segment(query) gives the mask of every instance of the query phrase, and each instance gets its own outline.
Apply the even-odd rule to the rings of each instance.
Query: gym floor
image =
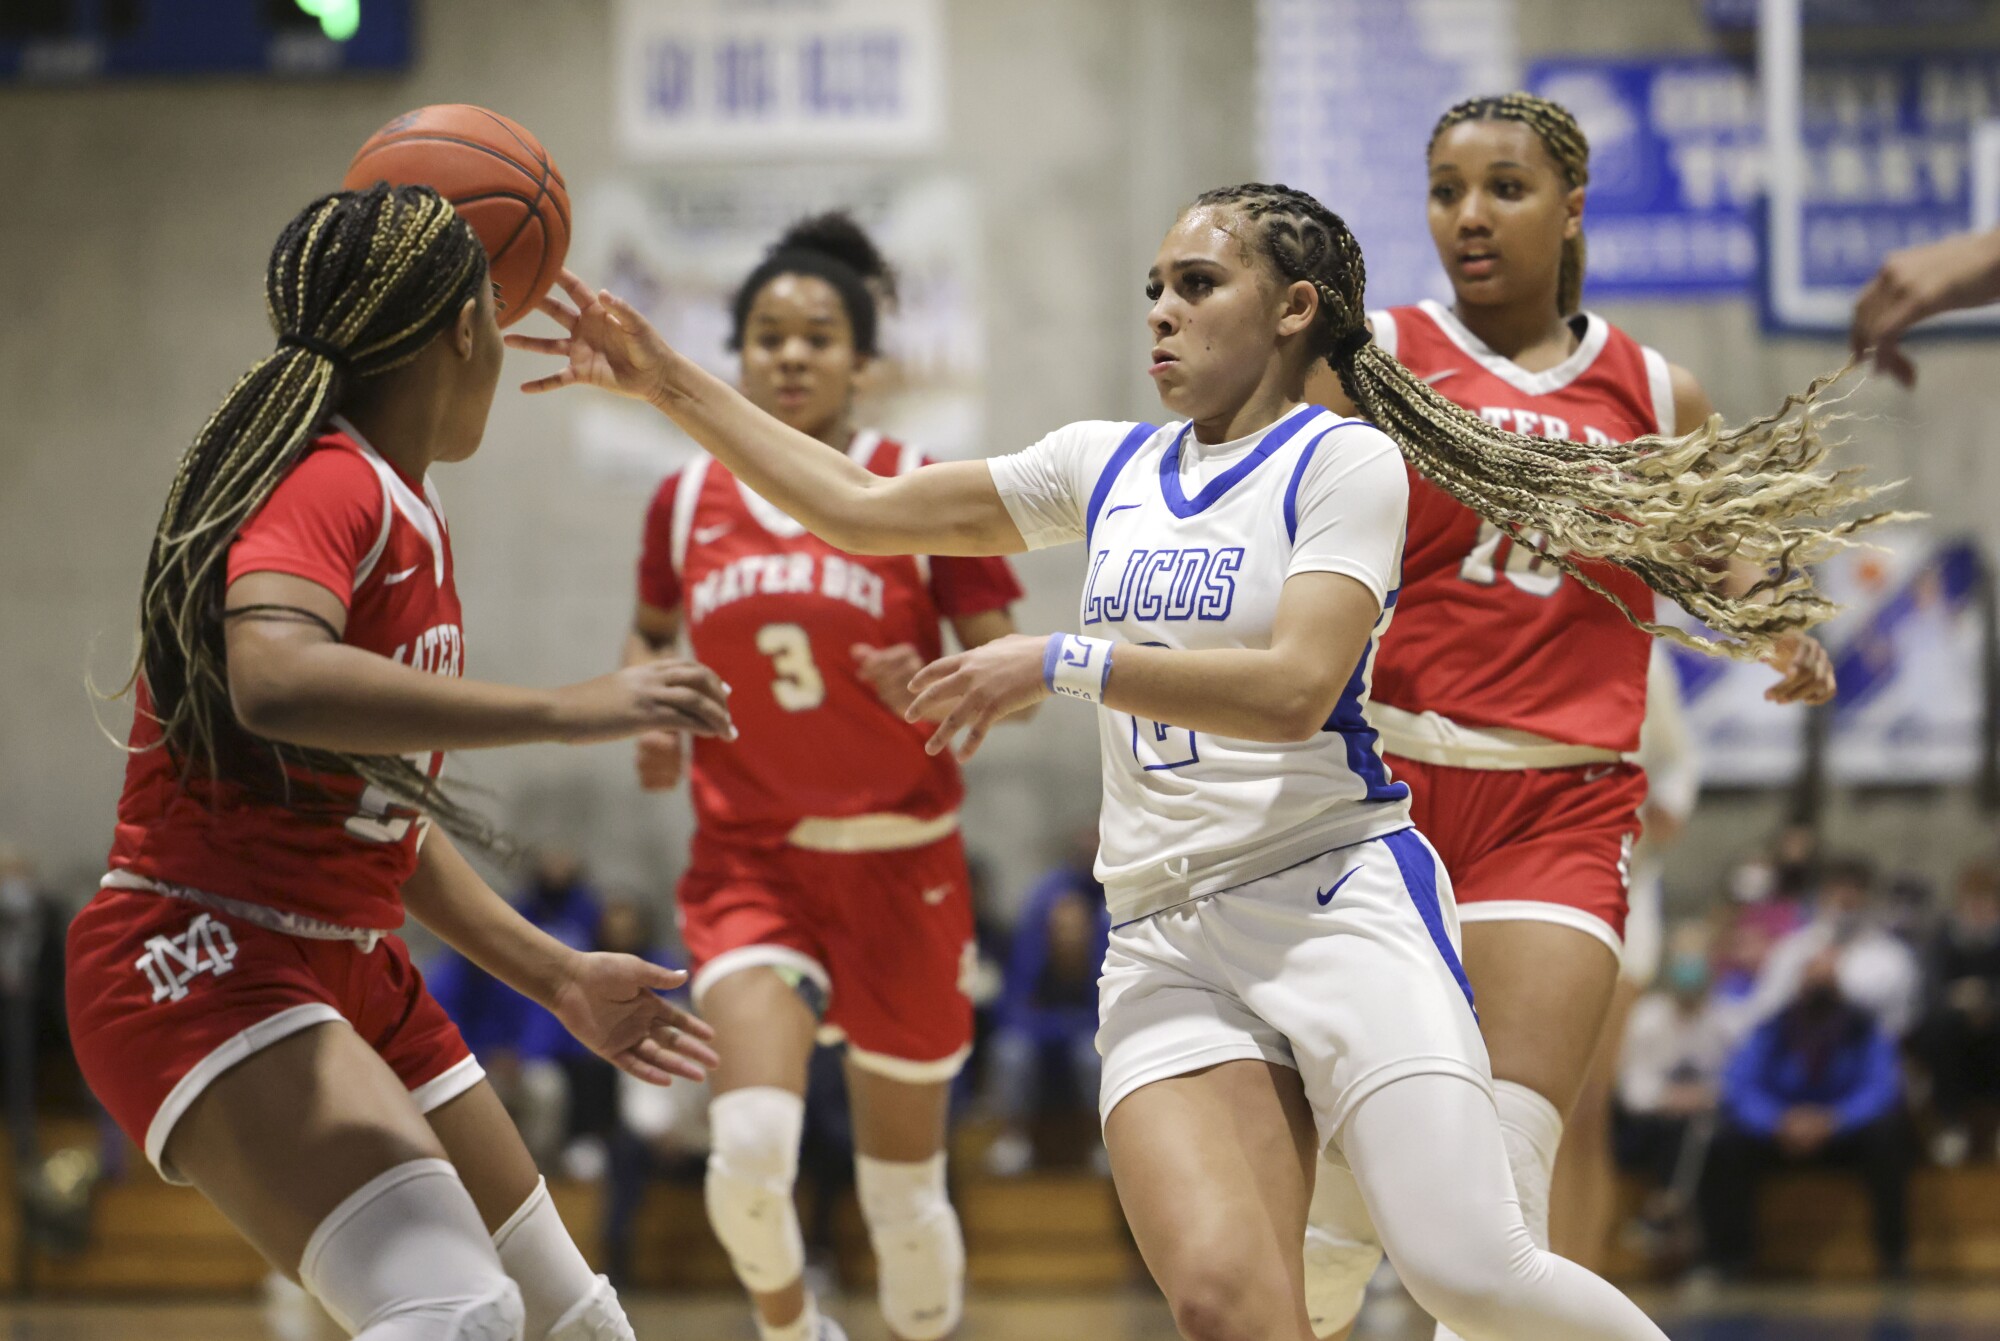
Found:
[[[2000,1335],[2000,1285],[1985,1288],[1913,1287],[1895,1291],[1828,1288],[1730,1291],[1697,1301],[1666,1293],[1641,1297],[1675,1341],[1968,1341]],[[7,1341],[332,1341],[338,1333],[295,1314],[270,1314],[253,1304],[132,1303],[109,1304],[0,1303],[0,1336]],[[1059,1295],[995,1294],[976,1299],[958,1341],[1174,1341],[1174,1328],[1158,1296],[1136,1289],[1121,1294]],[[631,1298],[629,1310],[640,1336],[667,1341],[746,1341],[751,1335],[741,1303],[727,1296],[653,1296]],[[1416,1341],[1430,1336],[1429,1323],[1393,1297],[1373,1304],[1362,1335],[1369,1341]],[[833,1311],[846,1323],[853,1341],[883,1341],[884,1334],[868,1299],[852,1299]]]

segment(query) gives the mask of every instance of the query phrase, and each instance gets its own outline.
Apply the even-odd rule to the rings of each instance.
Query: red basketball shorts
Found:
[[[1438,851],[1455,888],[1462,922],[1536,920],[1572,926],[1604,941],[1615,953],[1620,953],[1628,903],[1631,852],[1640,830],[1639,809],[1648,792],[1643,770],[1625,762],[1545,769],[1491,770],[1446,766],[1388,756],[1393,775],[1411,786],[1413,821]]]
[[[119,1125],[169,1181],[181,1181],[164,1156],[174,1125],[204,1089],[230,1068],[303,1028],[344,1020],[383,1058],[425,1113],[464,1093],[483,1079],[483,1072],[441,1006],[430,995],[401,938],[386,935],[370,949],[354,939],[308,939],[279,932],[215,909],[149,892],[102,889],[74,920],[68,931],[67,1007],[74,1049],[88,1084]]]
[[[796,974],[824,996],[827,1033],[845,1037],[853,1062],[896,1080],[927,1084],[955,1076],[970,1051],[973,1012],[967,989],[974,953],[974,924],[968,873],[961,839],[956,833],[926,846],[890,851],[851,853],[736,845],[696,836],[691,865],[679,885],[679,918],[694,970],[693,991],[697,1006],[714,982],[743,968],[770,967]]]

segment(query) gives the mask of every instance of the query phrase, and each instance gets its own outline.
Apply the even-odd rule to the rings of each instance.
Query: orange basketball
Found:
[[[497,291],[499,324],[506,327],[531,311],[556,280],[570,241],[570,205],[564,179],[537,138],[517,122],[479,106],[449,104],[426,107],[398,116],[373,135],[359,150],[347,170],[341,189],[360,190],[378,183],[430,186],[451,202],[476,232],[488,254]]]

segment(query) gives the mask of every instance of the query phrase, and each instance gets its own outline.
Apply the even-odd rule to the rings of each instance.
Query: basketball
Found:
[[[395,118],[370,137],[351,161],[341,185],[344,190],[364,189],[377,183],[430,186],[451,202],[473,228],[488,253],[497,295],[499,325],[509,326],[531,311],[552,285],[564,262],[571,232],[570,204],[564,179],[537,137],[517,122],[485,108],[461,103],[423,107]]]

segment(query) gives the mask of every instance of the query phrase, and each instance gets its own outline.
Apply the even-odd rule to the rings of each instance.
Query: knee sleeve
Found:
[[[1495,1081],[1494,1092],[1507,1158],[1520,1202],[1522,1216],[1537,1247],[1548,1249],[1550,1201],[1555,1164],[1562,1139],[1564,1124],[1560,1112],[1546,1097],[1514,1081]]]
[[[1553,1103],[1533,1089],[1512,1081],[1498,1080],[1494,1084],[1494,1101],[1499,1117],[1503,1144],[1522,1218],[1535,1247],[1547,1251],[1549,1243],[1549,1216],[1554,1169],[1563,1134],[1564,1121]],[[1458,1341],[1457,1334],[1440,1323],[1433,1341]]]
[[[711,1103],[712,1150],[707,1165],[705,1196],[709,1219],[743,1286],[756,1293],[767,1293],[786,1287],[802,1276],[805,1248],[793,1198],[804,1118],[804,1098],[777,1087],[751,1087],[720,1094]]]
[[[341,1326],[361,1341],[524,1341],[525,1314],[517,1286],[504,1271],[475,1206],[451,1165],[441,1159],[410,1160],[381,1174],[345,1199],[313,1232],[300,1263],[300,1279]]]
[[[907,1341],[934,1341],[954,1331],[962,1315],[965,1253],[960,1224],[947,1196],[944,1153],[921,1162],[891,1162],[860,1156],[856,1159],[858,1196],[879,1266],[879,1303],[890,1330]]]
[[[525,1311],[527,1341],[633,1341],[634,1333],[607,1279],[592,1272],[562,1221],[542,1179],[535,1190],[492,1237],[502,1265],[520,1289]]]
[[[1384,1254],[1350,1170],[1323,1157],[1318,1162],[1304,1248],[1304,1278],[1307,1310],[1315,1337],[1336,1335],[1358,1317],[1368,1283]]]

